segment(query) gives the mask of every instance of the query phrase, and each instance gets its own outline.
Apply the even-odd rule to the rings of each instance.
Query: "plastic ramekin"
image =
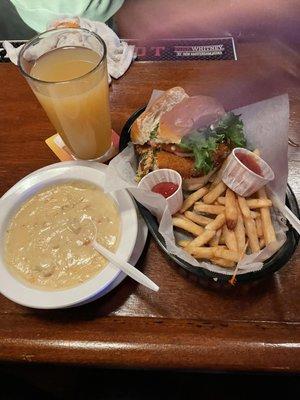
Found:
[[[183,201],[182,184],[182,177],[178,172],[171,169],[160,169],[153,171],[148,174],[144,177],[142,179],[139,183],[138,188],[141,189],[151,191],[154,186],[159,183],[166,182],[171,182],[178,185],[177,190],[170,196],[166,200],[170,210],[171,214],[175,214],[181,207]]]
[[[232,190],[239,195],[245,197],[249,196],[274,179],[274,173],[270,166],[261,158],[252,152],[246,149],[242,148],[235,148],[229,156],[227,160],[226,165],[223,172],[222,177],[223,182]],[[261,169],[262,175],[257,174],[251,170],[239,160],[236,155],[239,153],[243,153],[253,157]]]

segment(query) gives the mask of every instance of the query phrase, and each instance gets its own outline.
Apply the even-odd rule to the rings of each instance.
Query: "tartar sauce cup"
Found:
[[[222,181],[232,190],[239,195],[245,197],[249,196],[274,179],[274,173],[270,166],[261,158],[249,150],[242,148],[235,148],[229,156],[222,174]],[[258,166],[260,173],[260,175],[249,168],[239,159],[240,154],[244,158],[248,157],[253,159],[254,164]]]
[[[152,191],[153,187],[160,183],[165,183],[170,182],[178,186],[175,192],[168,197],[166,199],[171,214],[175,214],[180,209],[183,202],[182,183],[182,177],[178,172],[171,169],[159,169],[149,173],[141,179],[138,185],[138,188],[143,190]]]

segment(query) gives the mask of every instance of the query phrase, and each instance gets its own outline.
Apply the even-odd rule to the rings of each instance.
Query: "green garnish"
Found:
[[[202,171],[206,174],[213,169],[214,165],[213,155],[220,143],[225,143],[232,149],[236,147],[246,147],[246,140],[243,133],[243,123],[239,115],[236,115],[230,112],[224,115],[218,123],[217,126],[213,126],[194,132],[183,138],[179,146],[184,149],[192,152],[195,158],[195,167],[197,171]]]
[[[243,133],[243,129],[244,127],[243,122],[240,118],[240,115],[236,115],[231,112],[226,114],[220,121],[218,125],[215,129],[218,134],[223,133],[228,142],[231,148],[238,147],[246,147],[246,141],[245,137]]]
[[[159,125],[159,122],[153,129],[150,133],[150,140],[155,140],[157,137],[157,133]]]

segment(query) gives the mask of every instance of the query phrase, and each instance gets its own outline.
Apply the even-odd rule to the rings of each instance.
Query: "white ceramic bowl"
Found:
[[[85,302],[94,297],[98,297],[101,292],[106,292],[108,287],[118,278],[121,271],[109,263],[99,274],[84,283],[70,289],[50,291],[42,290],[28,286],[14,277],[9,271],[4,262],[4,244],[6,228],[11,218],[20,207],[23,202],[44,187],[70,180],[81,180],[89,182],[101,187],[104,185],[106,166],[103,166],[103,170],[90,168],[85,166],[68,163],[62,168],[61,163],[57,163],[57,168],[51,165],[51,169],[44,168],[24,178],[11,188],[0,200],[0,292],[9,299],[19,304],[32,308],[49,309],[69,307]],[[128,261],[133,250],[136,240],[138,227],[136,210],[133,202],[126,190],[110,193],[119,208],[121,219],[121,236],[119,245],[116,254]]]

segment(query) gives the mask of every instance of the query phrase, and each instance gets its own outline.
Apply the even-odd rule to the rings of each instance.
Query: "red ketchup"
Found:
[[[166,198],[167,198],[174,194],[178,188],[179,187],[178,185],[171,182],[161,182],[157,184],[151,189],[152,192],[160,194]]]
[[[258,175],[263,176],[262,171],[260,166],[256,160],[254,156],[240,152],[236,152],[235,155],[239,160],[242,164],[243,164],[250,170]]]

